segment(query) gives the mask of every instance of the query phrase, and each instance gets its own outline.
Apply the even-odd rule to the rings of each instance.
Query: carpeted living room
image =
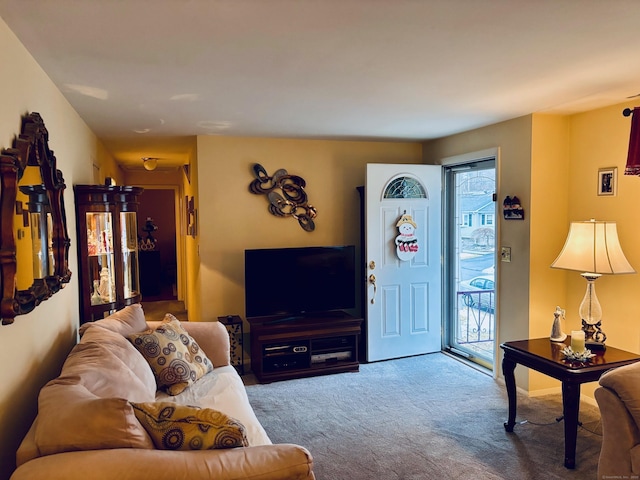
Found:
[[[540,479],[595,478],[602,435],[599,412],[596,407],[583,403],[581,407],[577,465],[574,470],[565,469],[562,459],[563,443],[562,403],[560,394],[550,394],[539,397],[518,396],[518,425],[508,434],[503,427],[508,412],[505,386],[488,375],[445,354],[438,353],[362,365],[359,372],[313,377],[268,384],[258,384],[248,380],[247,392],[257,415],[274,441],[292,442],[307,446],[314,455],[314,472],[319,479],[352,480],[379,478],[393,480],[458,478],[497,479]]]
[[[640,329],[636,319],[640,258],[634,207],[640,200],[640,66],[635,37],[640,5],[636,0],[510,0],[464,1],[129,0],[125,2],[62,0],[0,0],[0,34],[0,338],[3,390],[0,394],[0,480],[215,479],[332,480],[637,478],[640,474]],[[319,260],[283,259],[290,252],[323,252]],[[146,294],[142,279],[163,283],[162,295]],[[143,208],[145,191],[153,204],[153,215]]]

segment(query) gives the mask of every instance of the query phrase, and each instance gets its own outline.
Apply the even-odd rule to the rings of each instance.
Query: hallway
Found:
[[[153,301],[147,302],[143,301],[141,302],[145,316],[146,321],[162,321],[166,313],[170,313],[176,317],[179,321],[188,321],[188,317],[184,302],[175,300],[168,300],[164,301]]]

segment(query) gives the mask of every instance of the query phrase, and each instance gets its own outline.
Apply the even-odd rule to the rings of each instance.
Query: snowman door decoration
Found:
[[[398,258],[402,261],[409,261],[415,256],[419,249],[418,240],[415,234],[415,230],[417,226],[410,215],[405,212],[395,226],[399,229],[399,235],[395,238],[396,250]]]

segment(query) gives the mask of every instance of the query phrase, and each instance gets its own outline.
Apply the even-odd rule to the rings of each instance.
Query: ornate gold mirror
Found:
[[[65,186],[61,171],[56,169],[56,159],[48,144],[48,134],[41,116],[35,112],[23,117],[20,135],[13,141],[13,148],[0,151],[0,274],[2,297],[0,305],[1,324],[11,324],[17,315],[29,313],[38,305],[61,289],[70,281],[71,273],[68,266],[69,241],[63,197]]]

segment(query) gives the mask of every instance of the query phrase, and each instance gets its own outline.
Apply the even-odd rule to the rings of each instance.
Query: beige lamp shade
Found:
[[[615,222],[590,220],[591,221],[572,222],[564,247],[550,267],[599,274],[621,274],[636,273],[626,258],[620,245]]]

